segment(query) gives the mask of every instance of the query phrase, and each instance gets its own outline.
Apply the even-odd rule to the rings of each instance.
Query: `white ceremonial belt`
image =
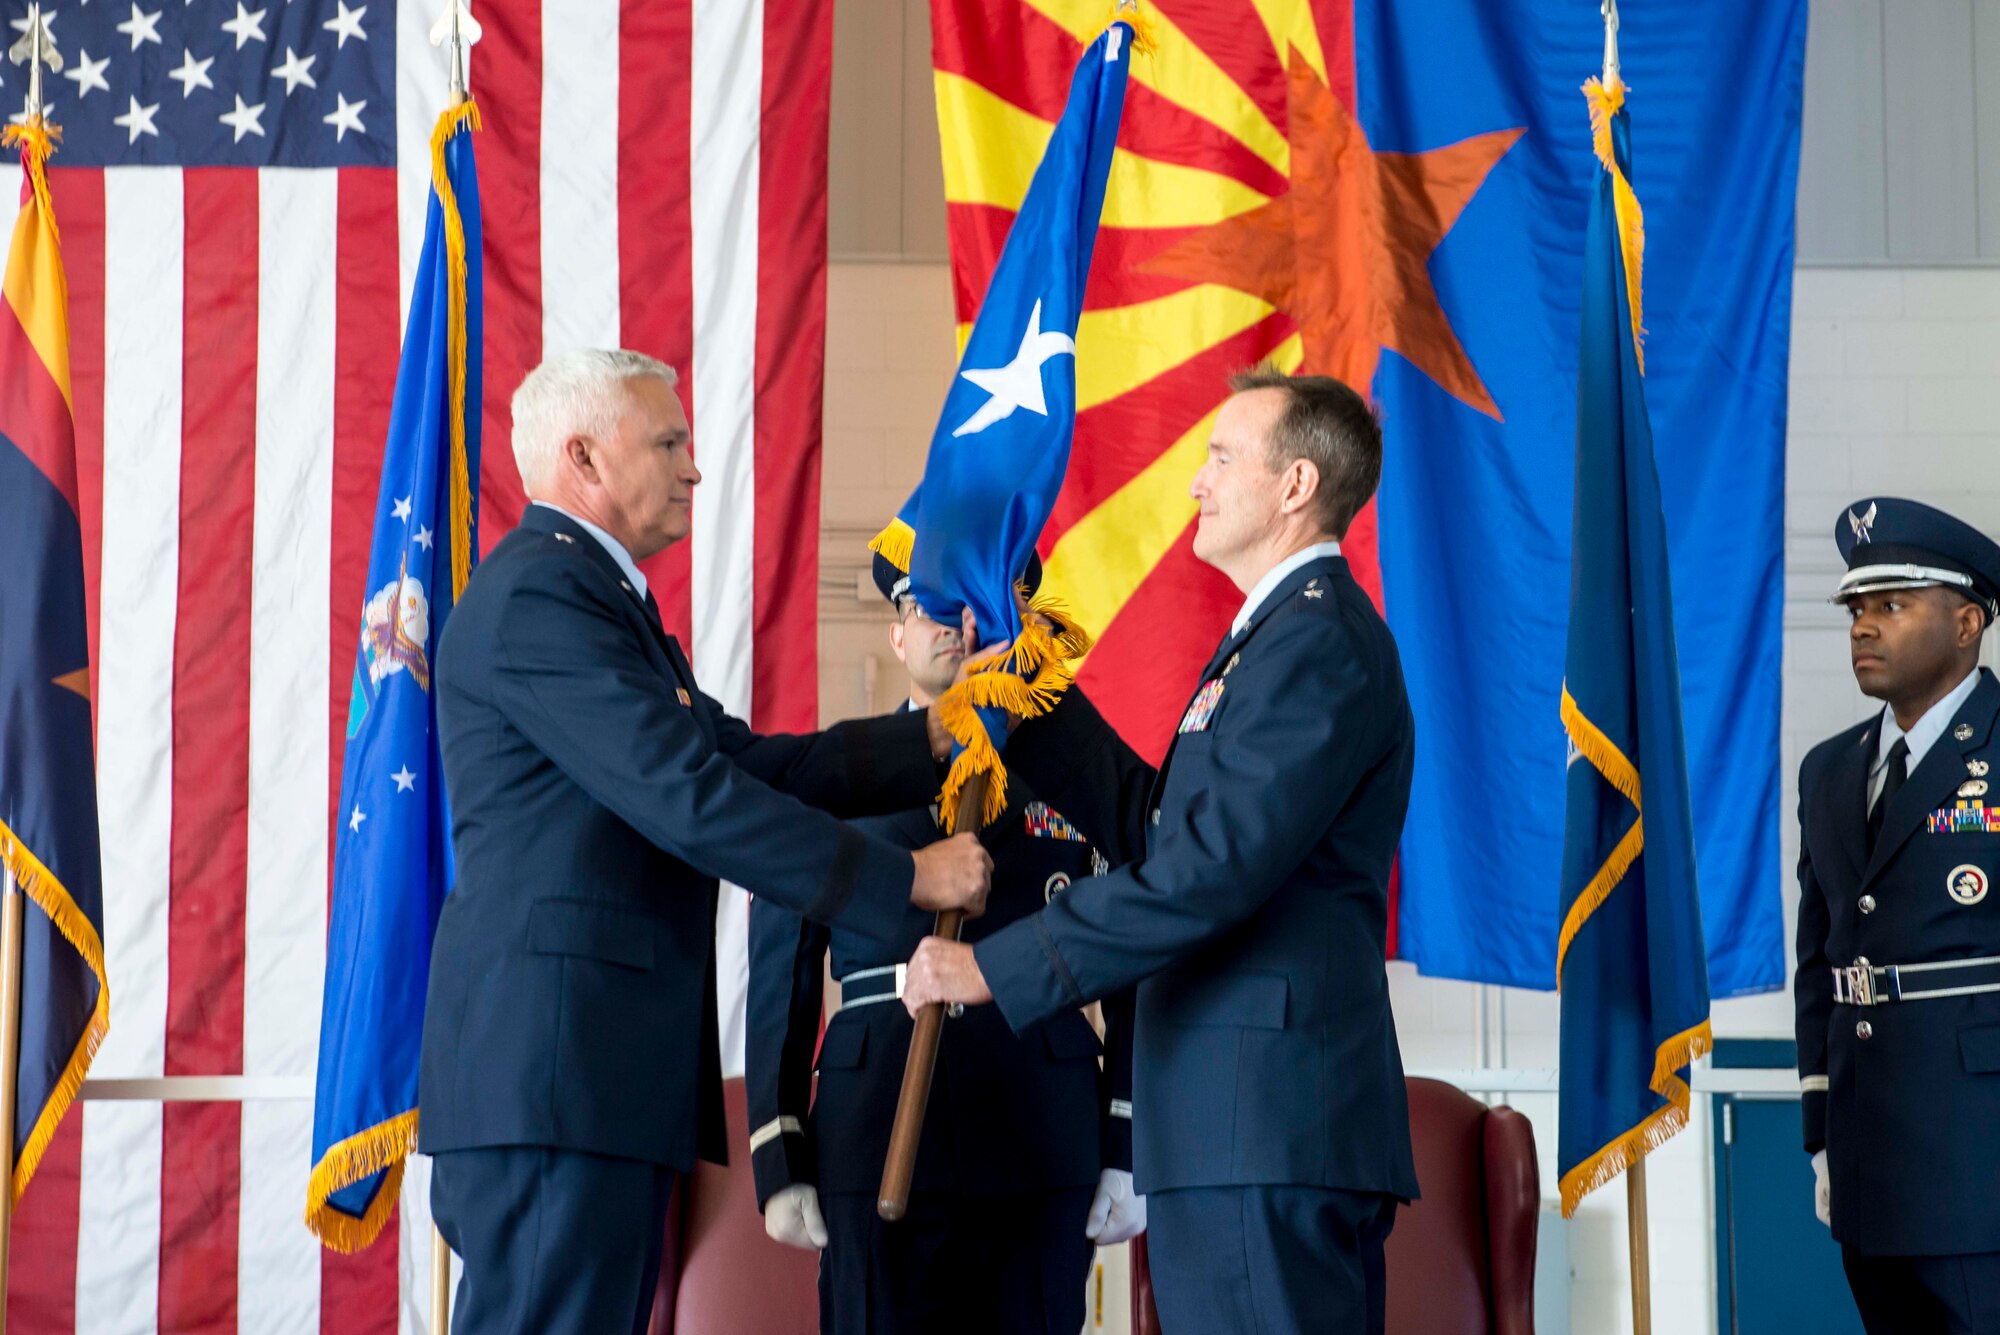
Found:
[[[2000,992],[2000,955],[1967,959],[1911,964],[1878,966],[1861,956],[1850,966],[1833,966],[1831,970],[1835,1004],[1871,1006],[1897,1001],[1940,998]],[[1963,971],[1988,971],[1994,975],[1985,981],[1938,987],[1911,987],[1905,981],[1909,975],[1940,974],[1947,976]]]
[[[906,962],[856,971],[838,980],[841,991],[841,1002],[834,1014],[861,1006],[901,1000],[904,991],[907,969]]]

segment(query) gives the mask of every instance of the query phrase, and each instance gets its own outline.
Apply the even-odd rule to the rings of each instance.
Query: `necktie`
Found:
[[[1893,745],[1887,757],[1886,770],[1882,791],[1868,818],[1868,843],[1871,854],[1882,828],[1887,810],[1907,779],[1907,766],[1909,750],[1906,738],[1899,738]]]

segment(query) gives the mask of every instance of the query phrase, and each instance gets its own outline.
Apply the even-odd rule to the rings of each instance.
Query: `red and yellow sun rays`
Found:
[[[1100,637],[1080,676],[1114,726],[1157,760],[1192,681],[1240,601],[1240,594],[1190,553],[1195,506],[1187,492],[1231,372],[1270,358],[1283,368],[1341,375],[1365,390],[1383,347],[1395,349],[1476,410],[1499,414],[1439,307],[1425,271],[1429,255],[1518,133],[1507,129],[1421,154],[1375,154],[1354,119],[1353,0],[1144,0],[1158,52],[1135,59],[1077,344],[1078,419],[1068,481],[1041,542],[1048,588]],[[958,321],[968,329],[1064,100],[1078,51],[1106,22],[1107,0],[933,0],[935,74]],[[1358,577],[1380,599],[1372,511],[1357,522],[1345,545]]]

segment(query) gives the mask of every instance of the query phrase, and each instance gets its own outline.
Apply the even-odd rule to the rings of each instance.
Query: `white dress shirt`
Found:
[[[1881,731],[1868,782],[1868,808],[1871,813],[1886,783],[1889,753],[1898,739],[1906,740],[1908,751],[1905,766],[1905,778],[1917,768],[1931,747],[1943,734],[1978,683],[1980,671],[1975,667],[1957,687],[1931,707],[1907,733],[1898,725],[1892,707],[1884,706]]]
[[[1284,579],[1303,565],[1320,558],[1341,555],[1341,546],[1337,540],[1328,540],[1302,549],[1281,561],[1265,574],[1251,590],[1231,625],[1231,636],[1240,634],[1256,611]]]
[[[647,579],[638,568],[624,545],[599,526],[553,503],[537,499],[530,504],[546,507],[569,518],[599,543],[612,557],[623,573],[640,600],[644,603],[647,593]]]

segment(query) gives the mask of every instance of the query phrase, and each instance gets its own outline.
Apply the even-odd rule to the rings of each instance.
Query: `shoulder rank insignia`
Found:
[[[1315,577],[1303,588],[1303,596],[1309,599],[1317,600],[1323,597],[1323,591],[1319,586],[1319,577]]]
[[[1177,730],[1177,735],[1206,731],[1222,698],[1225,684],[1220,676],[1204,684],[1191,702]]]
[[[556,541],[572,544],[574,543],[574,539],[572,535],[561,533],[555,533],[551,535]]]

